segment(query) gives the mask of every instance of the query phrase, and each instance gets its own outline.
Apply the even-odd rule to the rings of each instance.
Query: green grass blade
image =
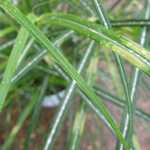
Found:
[[[133,129],[133,113],[131,100],[129,95],[129,91],[128,82],[126,74],[124,67],[123,61],[121,60],[120,56],[119,56],[115,54],[114,55],[117,65],[119,71],[120,77],[122,81],[122,87],[123,85],[126,101],[126,106],[125,108],[127,109],[129,121],[128,124],[129,124],[128,129],[130,133]],[[100,21],[102,20],[103,23],[106,28],[107,29],[111,28],[111,24],[103,8],[101,0],[93,0],[94,5],[101,20]]]
[[[73,80],[69,87],[68,89],[69,89],[67,94],[66,95],[62,104],[56,116],[50,132],[48,135],[45,145],[43,149],[45,150],[52,149],[53,147],[54,142],[57,134],[59,130],[65,115],[70,105],[72,96],[75,91],[76,87],[76,82],[74,81]],[[85,67],[85,66],[90,55],[92,51],[94,44],[94,42],[91,42],[81,62],[78,69],[78,73],[81,73]]]
[[[8,62],[7,66],[4,73],[3,78],[0,85],[0,112],[1,112],[4,105],[4,102],[8,93],[9,90],[12,83],[11,84],[11,79],[15,72],[17,68],[17,62],[22,52],[27,41],[29,35],[27,31],[25,30],[27,29],[22,28],[18,34],[18,36],[17,36],[15,44],[11,52]]]
[[[134,108],[135,102],[135,95],[138,83],[139,76],[140,74],[140,70],[137,68],[135,68],[132,79],[131,87],[131,91],[130,98],[133,105],[132,107]],[[123,116],[125,116],[122,121],[123,134],[125,138],[127,135],[129,139],[132,140],[132,132],[130,132],[128,133],[129,124],[129,120],[128,115],[125,111],[124,113],[125,115]],[[140,42],[140,43],[143,47],[145,44],[146,38],[148,33],[147,32],[147,27],[144,27],[142,31]],[[145,19],[149,19],[150,15],[150,0],[147,0],[146,6],[147,6],[146,8]],[[118,144],[117,147],[117,149],[122,150],[124,149],[124,146],[122,144]]]
[[[102,23],[106,29],[111,29],[112,26],[110,22],[108,16],[107,18],[107,14],[103,7],[101,0],[92,0],[93,6],[94,6],[93,9],[96,10],[96,14],[98,17],[97,23],[98,21],[98,23]],[[120,88],[121,86],[120,87],[120,82],[117,82],[115,81],[119,79],[119,75],[116,74],[117,70],[116,65],[113,65],[115,64],[111,62],[110,54],[105,50],[104,52],[106,57],[106,59],[108,63],[109,72],[110,72],[112,78],[113,84],[115,88],[117,94],[120,95],[122,94],[122,89]],[[116,58],[116,62],[118,66],[122,66],[120,65],[119,65],[118,61],[120,58],[117,54],[113,53],[114,57]],[[92,7],[91,8],[92,10]]]
[[[43,24],[48,23],[52,25],[53,24],[63,26],[67,28],[69,28],[83,35],[91,38],[95,40],[105,46],[112,49],[113,51],[121,56],[137,67],[138,67],[144,71],[149,75],[150,73],[149,68],[150,70],[150,56],[149,51],[147,51],[139,45],[132,41],[120,35],[109,29],[110,30],[108,30],[97,24],[92,23],[86,20],[80,18],[76,16],[67,14],[60,14],[56,13],[54,14],[49,14],[41,16],[37,21],[41,23],[39,24]]]
[[[143,20],[145,19],[141,20],[137,20],[131,19],[133,20],[120,20],[114,21],[116,20],[112,21],[111,22],[112,26],[116,28],[119,27],[133,27],[144,26],[148,26],[146,27],[150,26],[150,20]]]
[[[103,21],[102,22],[104,25],[106,29],[107,29],[111,28],[111,24],[107,16],[102,4],[101,0],[92,0],[93,4],[94,4],[94,8],[96,9],[97,14],[99,18],[99,21]]]
[[[29,36],[29,34],[26,30],[25,28],[21,28],[17,36],[15,43],[15,45],[14,45],[10,55],[9,58],[7,66],[3,75],[3,78],[0,85],[0,112],[2,111],[6,97],[12,84],[11,79],[16,71],[16,70],[18,66],[18,61],[22,55],[25,45]],[[34,22],[35,17],[34,19],[33,15],[29,15],[28,17]]]
[[[82,136],[85,124],[86,116],[87,118],[86,110],[87,106],[84,101],[81,101],[80,107],[78,109],[77,113],[76,113],[73,126],[70,131],[68,140],[67,149],[71,150],[75,150],[79,149],[79,148],[81,137]],[[90,60],[90,62],[87,68],[86,72],[86,76],[85,76],[87,79],[88,84],[93,87],[94,84],[96,80],[97,68],[99,60],[98,57],[98,51],[95,49],[93,53],[93,55]]]
[[[116,61],[120,63],[117,64],[120,65],[119,68],[119,72],[120,72],[123,85],[125,96],[125,103],[124,112],[125,110],[128,114],[128,124],[127,133],[132,133],[133,131],[133,110],[132,101],[130,97],[129,87],[128,82],[124,68],[125,67],[121,67],[123,66],[122,61],[123,60],[119,59]],[[128,137],[127,139],[129,143],[131,143],[131,139],[130,141]],[[124,137],[126,137],[125,134]]]

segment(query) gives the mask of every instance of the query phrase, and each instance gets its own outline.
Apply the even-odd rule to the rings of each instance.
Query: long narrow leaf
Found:
[[[81,101],[80,107],[78,109],[75,116],[73,127],[71,128],[68,140],[67,149],[72,150],[77,150],[80,144],[81,138],[82,135],[84,130],[86,118],[87,117],[87,113],[86,110],[87,106],[84,101]],[[93,86],[96,80],[97,69],[98,61],[99,61],[98,56],[98,51],[96,50],[92,53],[94,53],[91,58],[90,61],[90,62],[86,71],[86,75],[87,81],[89,85]]]
[[[24,48],[26,43],[29,36],[29,34],[26,30],[25,28],[21,28],[16,39],[15,44],[11,52],[8,62],[7,66],[4,73],[2,81],[0,85],[0,113],[2,109],[3,108],[5,99],[12,83],[11,84],[11,79],[15,72],[17,68],[17,64],[18,60],[21,55],[22,52]]]
[[[135,96],[138,83],[138,81],[140,74],[140,70],[137,68],[135,68],[132,79],[131,87],[131,91],[130,98],[133,105],[132,107],[134,107],[131,109],[134,109],[135,101]],[[123,132],[124,137],[128,137],[130,143],[132,139],[132,134],[134,134],[130,131],[128,131],[129,127],[129,120],[130,122],[129,118],[130,119],[128,115],[129,114],[125,112],[127,111],[123,112],[123,115],[124,117],[121,123],[122,124]],[[142,31],[140,42],[140,43],[143,47],[145,44],[147,33],[147,27],[144,27]],[[147,5],[145,16],[145,19],[149,19],[150,15],[150,0],[147,0],[148,3],[146,3]],[[118,144],[117,147],[118,150],[123,150],[124,148],[124,146],[122,144]]]
[[[66,95],[59,110],[58,111],[57,115],[56,116],[50,132],[48,135],[46,142],[44,146],[44,150],[52,149],[53,147],[54,142],[57,134],[59,130],[66,113],[70,105],[72,96],[75,91],[76,87],[76,82],[74,81],[72,81],[69,87],[68,93]],[[78,73],[81,73],[83,70],[90,55],[92,51],[94,44],[94,42],[91,42],[79,66]]]
[[[50,24],[54,24],[66,27],[76,31],[77,32],[83,35],[91,38],[95,40],[105,46],[112,49],[113,51],[123,57],[127,60],[132,64],[138,67],[144,71],[149,75],[150,73],[150,52],[145,50],[144,48],[132,41],[125,37],[118,34],[111,30],[108,30],[99,25],[95,24],[85,20],[73,15],[59,14],[48,14],[40,17],[39,16],[38,22],[40,22],[40,24],[48,23]]]
[[[126,100],[126,104],[127,103],[125,107],[128,113],[128,119],[129,117],[128,125],[129,123],[128,129],[130,133],[132,129],[133,131],[133,116],[132,105],[131,100],[129,94],[129,89],[128,82],[126,74],[124,67],[123,61],[122,61],[121,57],[115,54],[114,54],[117,65],[120,75],[120,77],[122,81],[122,87],[123,85]],[[93,0],[93,2],[96,8],[97,12],[105,27],[108,29],[112,27],[110,22],[103,8],[101,0]]]

